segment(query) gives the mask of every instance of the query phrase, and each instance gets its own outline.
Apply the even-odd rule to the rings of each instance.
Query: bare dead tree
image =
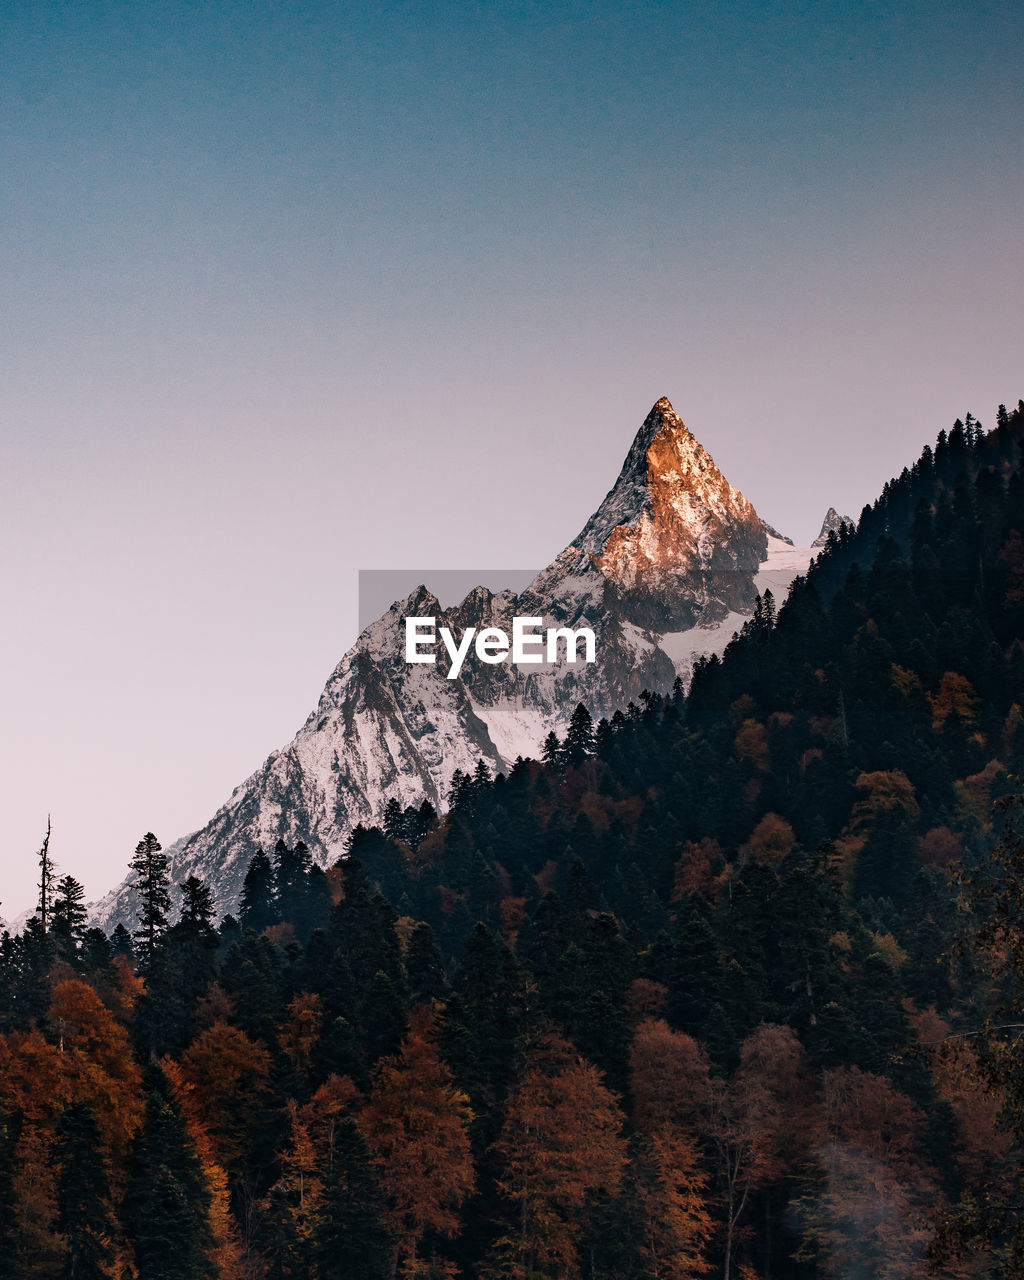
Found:
[[[51,820],[48,814],[46,835],[38,855],[40,872],[38,909],[43,932],[47,931],[51,903],[52,885],[56,869],[55,865],[49,854],[49,846],[51,835]]]

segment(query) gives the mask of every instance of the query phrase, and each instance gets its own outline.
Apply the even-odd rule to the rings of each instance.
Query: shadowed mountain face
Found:
[[[331,675],[316,708],[293,739],[239,787],[205,827],[170,848],[173,879],[195,874],[209,883],[222,910],[233,909],[254,848],[303,839],[322,864],[337,859],[355,825],[377,823],[391,797],[405,806],[427,799],[441,809],[456,768],[469,773],[482,758],[491,770],[505,769],[519,756],[538,756],[548,731],[563,732],[577,703],[584,702],[596,719],[637,698],[643,689],[668,689],[678,672],[687,681],[693,660],[702,653],[721,652],[768,585],[778,596],[807,564],[810,554],[773,537],[748,500],[732,487],[665,398],[657,401],[638,432],[616,482],[578,537],[519,595],[476,587],[456,608],[444,609],[424,585],[368,627]],[[511,634],[513,617],[540,617],[545,627],[590,627],[596,636],[596,661],[522,666],[482,663],[471,648],[457,679],[447,679],[450,662],[439,644],[435,666],[406,663],[405,617],[431,617],[458,636],[468,627],[498,627]],[[109,927],[134,913],[131,891],[122,884],[94,908],[95,921]]]

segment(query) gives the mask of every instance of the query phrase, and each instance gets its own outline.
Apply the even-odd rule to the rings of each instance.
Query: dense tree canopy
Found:
[[[780,609],[767,595],[722,657],[699,662],[690,689],[654,691],[595,726],[583,706],[541,754],[493,778],[485,766],[453,778],[448,812],[390,802],[378,828],[355,830],[347,856],[325,871],[301,842],[253,852],[237,914],[217,923],[209,887],[193,877],[176,887],[156,836],[147,833],[134,853],[139,915],[110,935],[86,927],[80,883],[47,867],[42,906],[20,935],[0,937],[0,1277],[270,1280],[415,1277],[799,1280],[833,1277],[1017,1276],[1023,1252],[1018,1154],[1024,1131],[1018,1030],[1023,1021],[1020,842],[998,805],[1024,777],[1024,404],[985,433],[972,417],[952,427],[826,547]]]

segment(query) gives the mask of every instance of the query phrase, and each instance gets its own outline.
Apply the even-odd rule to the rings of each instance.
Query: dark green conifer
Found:
[[[17,1259],[17,1247],[14,1212],[15,1202],[14,1182],[15,1166],[16,1123],[13,1117],[0,1109],[0,1280],[22,1280]]]
[[[420,922],[415,927],[410,936],[405,958],[406,977],[412,1000],[422,1002],[441,999],[447,990],[447,982],[444,970],[444,961],[434,933],[428,923]]]
[[[274,891],[274,873],[270,858],[263,849],[258,848],[251,859],[243,883],[239,906],[239,921],[243,931],[248,928],[259,934],[279,919]]]
[[[133,959],[135,955],[135,948],[131,935],[125,926],[123,922],[119,922],[110,936],[111,947],[115,956],[125,956]]]
[[[314,1250],[317,1280],[392,1280],[394,1273],[394,1239],[385,1224],[386,1204],[375,1176],[366,1143],[353,1121],[344,1118],[337,1126],[328,1160],[323,1172],[324,1190],[320,1219],[314,1234]]]
[[[107,1280],[116,1230],[109,1200],[109,1177],[98,1124],[92,1112],[83,1103],[72,1103],[59,1118],[54,1154],[59,1168],[57,1188],[58,1215],[56,1225],[66,1242],[67,1251],[63,1271],[64,1280]]]
[[[400,802],[396,797],[390,797],[385,806],[383,817],[383,829],[388,838],[397,841],[404,841],[406,837],[406,828],[404,812]]]
[[[135,873],[134,887],[138,900],[138,927],[134,933],[135,950],[142,968],[147,970],[153,962],[158,941],[167,927],[167,918],[171,903],[170,894],[169,863],[155,835],[150,831],[138,843],[129,868]]]
[[[57,883],[52,905],[51,926],[61,948],[70,955],[74,954],[82,940],[87,913],[84,903],[85,899],[85,889],[72,875],[65,875]]]
[[[196,1151],[187,1133],[183,1119],[172,1102],[166,1079],[157,1067],[149,1067],[146,1078],[147,1098],[143,1121],[133,1143],[128,1162],[128,1180],[121,1214],[126,1237],[132,1250],[138,1275],[149,1280],[198,1280],[216,1275],[210,1255],[212,1240],[208,1217],[210,1196]]]

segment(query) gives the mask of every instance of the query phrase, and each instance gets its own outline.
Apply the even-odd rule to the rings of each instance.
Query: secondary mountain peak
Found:
[[[827,543],[829,533],[834,532],[838,534],[845,524],[855,528],[855,523],[850,516],[840,516],[834,507],[830,507],[823,520],[820,532],[811,544],[812,548],[823,548]]]

